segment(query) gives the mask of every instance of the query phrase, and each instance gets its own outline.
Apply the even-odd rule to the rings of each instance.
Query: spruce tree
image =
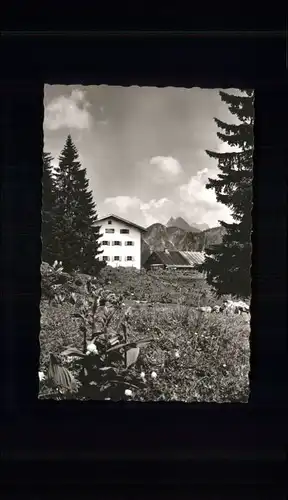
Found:
[[[230,224],[220,221],[220,225],[226,230],[222,243],[205,250],[205,262],[197,268],[206,273],[207,281],[214,288],[218,295],[229,294],[239,297],[248,298],[251,292],[251,279],[250,275],[251,257],[251,237],[252,221],[251,217],[252,203],[253,153],[254,100],[253,91],[245,91],[246,95],[237,96],[220,91],[220,97],[229,107],[230,112],[238,117],[240,124],[226,124],[215,117],[215,121],[222,132],[217,132],[217,136],[230,146],[237,146],[239,152],[228,152],[222,153],[206,151],[209,156],[218,160],[218,167],[221,172],[216,179],[210,179],[205,188],[215,190],[217,201],[229,207],[235,222]]]
[[[86,169],[81,166],[77,149],[69,135],[59,158],[59,165],[55,170],[55,183],[56,187],[55,208],[55,221],[53,232],[55,248],[58,260],[62,261],[64,269],[66,272],[77,271],[84,273],[96,275],[106,263],[98,261],[97,257],[101,252],[99,249],[100,226],[93,227],[97,220],[96,206],[93,200],[92,192],[88,190],[89,182],[86,178]]]
[[[54,195],[54,188],[51,167],[52,156],[48,153],[43,152],[43,164],[42,187],[42,226],[41,230],[42,246],[42,260],[52,265],[55,259],[53,253],[53,217]]]

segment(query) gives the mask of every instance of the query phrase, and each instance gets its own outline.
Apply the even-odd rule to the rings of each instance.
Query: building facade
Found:
[[[100,225],[100,235],[99,242],[101,246],[100,250],[104,252],[99,256],[99,260],[105,260],[108,266],[117,267],[121,266],[126,267],[134,267],[140,270],[141,266],[141,235],[146,229],[134,223],[112,214],[106,216],[98,219],[96,225]]]

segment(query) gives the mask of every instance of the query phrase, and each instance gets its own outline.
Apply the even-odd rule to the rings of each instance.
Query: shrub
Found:
[[[98,296],[94,297],[93,306],[90,312],[88,304],[83,305],[80,311],[72,315],[80,321],[79,327],[83,335],[83,346],[82,350],[74,345],[69,346],[62,352],[60,356],[50,352],[49,357],[48,375],[45,383],[47,389],[55,390],[58,396],[62,395],[64,399],[74,397],[78,399],[103,399],[107,398],[116,400],[122,399],[125,394],[125,390],[138,389],[144,383],[130,371],[130,367],[137,362],[141,347],[150,342],[147,338],[129,341],[128,334],[130,308],[123,313],[122,298],[108,291],[101,290]],[[116,318],[116,312],[120,312],[120,320],[117,316],[117,329],[113,328],[112,320]],[[91,340],[87,339],[89,328],[91,328]],[[50,393],[46,391],[46,396]]]

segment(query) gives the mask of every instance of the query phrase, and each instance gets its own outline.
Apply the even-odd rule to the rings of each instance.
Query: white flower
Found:
[[[40,382],[46,378],[44,373],[40,371],[39,370],[38,375]]]
[[[131,314],[131,306],[129,306],[125,313],[125,317],[129,317]]]
[[[144,379],[145,379],[145,372],[141,372],[140,375],[141,378]]]
[[[130,389],[126,389],[125,392],[125,396],[130,397],[132,397],[132,391]]]
[[[157,377],[157,374],[154,370],[151,374],[151,378],[154,379],[158,378]]]
[[[88,345],[87,348],[87,353],[90,353],[97,354],[98,352],[97,348],[95,344],[92,343]]]
[[[180,356],[180,354],[178,350],[176,350],[175,353],[175,358],[177,358],[177,360]]]
[[[196,332],[193,334],[198,335],[198,333]]]
[[[224,367],[226,367],[226,364],[221,365]]]

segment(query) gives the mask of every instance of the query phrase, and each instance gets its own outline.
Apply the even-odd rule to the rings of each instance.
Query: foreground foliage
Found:
[[[131,300],[130,307],[120,292],[115,293],[113,282],[103,284],[107,277],[95,280],[87,276],[70,276],[70,280],[59,286],[57,293],[64,297],[62,301],[46,298],[41,301],[41,351],[40,366],[46,376],[41,380],[39,397],[62,399],[132,399],[138,401],[214,401],[218,402],[247,401],[249,390],[249,323],[243,315],[205,314],[188,305],[159,303],[139,304]],[[49,275],[51,281],[64,273],[47,267],[41,276]],[[194,289],[193,301],[202,305],[203,291]],[[82,293],[64,290],[68,285],[74,289],[78,286]],[[210,304],[214,294],[210,291]],[[167,281],[173,278],[166,273]]]

